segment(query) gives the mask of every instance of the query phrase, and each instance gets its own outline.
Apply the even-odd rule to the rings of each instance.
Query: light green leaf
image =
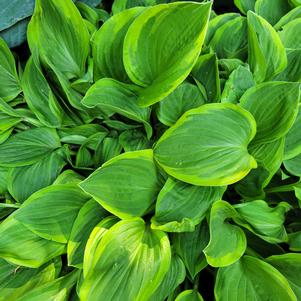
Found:
[[[88,240],[90,234],[93,229],[107,214],[107,213],[95,200],[91,199],[81,208],[74,222],[70,235],[67,248],[68,262],[68,266],[73,266],[78,268],[82,268],[85,247]]]
[[[228,80],[225,83],[225,84],[221,97],[221,102],[228,102],[236,104],[242,96],[247,90],[255,85],[255,82],[252,74],[247,67],[239,66],[238,68],[233,71],[230,75]]]
[[[256,124],[251,114],[236,105],[225,103],[223,104],[207,104],[195,109],[189,110],[178,120],[176,124],[166,131],[161,137],[155,146],[154,151],[154,155],[156,160],[163,169],[170,175],[180,180],[190,184],[208,186],[219,186],[231,184],[241,179],[247,175],[251,169],[257,166],[256,162],[253,157],[248,154],[247,147],[255,135],[256,131]]]
[[[301,40],[300,36],[301,32],[300,28],[301,24],[301,18],[297,18],[297,19],[291,21],[287,24],[283,26],[281,32],[280,30],[279,35],[283,44],[286,48],[296,49],[300,49],[301,47]]]
[[[242,13],[246,15],[249,10],[255,11],[254,10],[256,0],[234,0],[234,3]]]
[[[61,259],[56,259],[48,263],[37,269],[32,269],[14,265],[11,264],[0,258],[0,289],[1,293],[0,300],[3,301],[14,301],[23,296],[27,292],[37,287],[55,279],[60,271],[61,267]]]
[[[44,125],[50,127],[60,127],[64,113],[61,107],[58,103],[56,98],[53,93],[47,81],[42,72],[41,68],[36,61],[35,63],[32,56],[27,62],[22,79],[22,87],[24,92],[24,96],[26,101],[28,105],[31,110]]]
[[[0,36],[0,98],[2,98],[6,101],[9,101],[15,98],[21,91],[19,80],[16,68],[15,60],[10,50],[2,38]]]
[[[220,268],[218,272],[214,292],[215,290],[215,297],[216,301],[245,301],[254,300],[263,301],[267,300],[280,301],[298,301],[288,282],[282,274],[271,265],[257,258],[249,256],[244,256],[243,258],[232,265],[224,268]]]
[[[83,266],[86,268],[82,271],[85,278],[87,274],[90,270],[93,264],[95,253],[99,246],[100,242],[103,237],[111,227],[119,221],[118,217],[113,216],[109,216],[105,218],[98,224],[98,225],[94,227],[90,234],[87,242],[85,248],[83,262]]]
[[[247,35],[247,21],[245,17],[238,17],[230,20],[218,28],[214,34],[209,44],[210,47],[215,51],[218,58],[236,58],[240,59],[245,60],[247,56],[247,48],[248,44]]]
[[[74,285],[75,285],[78,278],[78,271],[76,270],[68,274],[51,282],[49,282],[30,291],[17,300],[20,301],[39,301],[43,300],[52,301],[67,301],[71,290]]]
[[[144,9],[140,7],[136,7],[115,15],[103,24],[93,37],[92,44],[92,53],[95,67],[94,72],[95,81],[101,78],[112,78],[122,82],[130,82],[129,78],[124,68],[123,59],[123,47],[124,39],[129,27],[135,19]]]
[[[29,129],[23,132],[20,132],[14,135],[2,144],[0,144],[0,166],[14,167],[21,166],[29,165],[34,163],[49,155],[56,149],[60,147],[60,143],[58,135],[54,129],[44,128],[35,128],[33,129]]]
[[[53,185],[70,184],[79,184],[83,179],[83,177],[74,171],[69,169],[64,171],[57,177],[58,178],[54,181]]]
[[[298,104],[300,97],[300,83],[278,82],[267,82],[250,88],[242,97],[240,101],[242,107],[250,112],[255,118],[257,126],[257,132],[252,144],[269,143],[283,137],[290,129],[294,122],[298,112]]]
[[[298,300],[301,298],[301,279],[300,275],[301,265],[301,254],[292,253],[288,253],[288,254],[279,255],[275,255],[270,257],[266,259],[266,261],[277,269],[281,274],[285,276],[288,281]]]
[[[207,102],[219,102],[220,94],[220,83],[218,65],[218,61],[215,53],[205,54],[200,56],[197,61],[193,68],[191,73],[195,80],[198,85],[202,84],[206,92]]]
[[[69,78],[76,78],[84,75],[86,62],[89,52],[89,33],[81,16],[74,3],[70,0],[61,1],[49,0],[45,1],[41,0],[37,0],[36,3],[34,13],[28,26],[28,42],[32,53],[38,53],[42,63],[52,68],[57,70]]]
[[[83,105],[90,108],[98,107],[107,114],[110,115],[117,113],[130,119],[142,123],[145,127],[145,129],[149,138],[152,134],[152,129],[149,123],[150,109],[148,108],[142,108],[138,106],[137,101],[137,96],[134,89],[132,85],[125,84],[112,79],[107,78],[103,78],[96,82],[87,92],[85,96],[82,101]]]
[[[228,219],[238,217],[238,214],[232,206],[228,203],[224,201],[218,201],[213,204],[210,215],[210,222],[209,226],[210,230],[210,239],[209,243],[203,252],[204,252],[208,263],[214,267],[222,267],[230,265],[237,261],[243,255],[245,251],[247,246],[247,242],[245,234],[241,228],[228,222]]]
[[[176,250],[177,254],[181,257],[190,275],[191,279],[194,279],[197,274],[204,268],[208,265],[203,251],[208,243],[209,241],[209,229],[206,221],[201,222],[193,232],[188,232],[176,234],[174,237],[174,243]]]
[[[0,133],[6,132],[7,131],[11,129],[16,125],[22,121],[23,120],[19,117],[11,116],[3,112],[0,112]]]
[[[284,202],[280,202],[276,207],[269,207],[267,203],[261,200],[256,201],[248,202],[236,205],[234,207],[239,215],[238,217],[234,217],[235,222],[242,226],[246,227],[250,231],[264,240],[270,243],[277,243],[286,242],[288,239],[286,231],[284,226],[285,218],[286,213],[292,208],[288,203]]]
[[[214,202],[222,199],[222,196],[226,188],[222,186],[220,187],[196,186],[181,182],[172,178],[168,178],[165,184],[159,194],[156,203],[156,211],[155,215],[152,219],[152,228],[162,230],[168,232],[179,232],[194,231],[196,225],[200,223],[205,217],[210,207]]]
[[[84,300],[97,300],[106,295],[106,301],[120,300],[129,301],[148,300],[160,285],[169,269],[170,266],[171,254],[169,242],[167,235],[161,231],[149,229],[141,218],[135,218],[118,222],[104,236],[97,248],[93,262],[87,272],[84,264],[85,278],[80,290],[80,298]],[[110,285],[114,282],[114,286]]]
[[[33,268],[37,268],[39,267],[53,258],[65,253],[65,245],[60,243],[44,239],[30,231],[29,229],[15,218],[15,212],[3,221],[0,225],[0,233],[1,237],[0,244],[0,257],[14,264]]]
[[[53,152],[39,161],[31,165],[19,167],[12,168],[9,172],[7,181],[8,189],[9,193],[13,196],[16,201],[23,203],[30,195],[39,190],[43,188],[52,184],[66,164],[66,162],[61,150],[61,149]]]
[[[189,83],[190,82],[184,82],[177,87],[174,91],[158,103],[156,109],[156,113],[159,120],[164,124],[168,126],[172,126],[187,110],[198,107],[204,104],[205,100],[201,92],[197,86]]]
[[[124,41],[123,55],[123,59],[126,71],[131,80],[136,84],[143,87],[139,93],[138,103],[143,106],[148,106],[161,100],[173,91],[188,75],[192,69],[200,53],[204,39],[211,7],[211,3],[176,2],[174,3],[157,5],[147,9],[138,16],[129,28]]]
[[[125,218],[144,215],[154,202],[161,187],[157,170],[153,158],[152,149],[132,152],[124,153],[108,161],[88,177],[87,179],[80,183],[80,187],[94,198],[108,211],[121,218]]]
[[[204,301],[204,300],[200,294],[200,293],[195,290],[185,290],[179,294],[175,300],[176,301]]]
[[[289,12],[291,8],[287,0],[273,0],[273,5],[270,4],[272,3],[268,0],[257,0],[255,6],[255,11],[256,13],[264,18],[272,25],[276,24],[280,19],[282,16]]]
[[[69,240],[71,231],[75,220],[81,208],[87,201],[90,198],[74,185],[64,185],[53,185],[40,190],[31,195],[23,204],[20,209],[16,211],[15,218],[22,223],[32,231],[43,238],[62,243],[66,243]]]
[[[248,61],[250,65],[251,70],[257,83],[270,80],[276,75],[285,69],[287,62],[286,54],[285,49],[277,33],[269,23],[263,18],[250,11],[249,11],[247,16],[248,22],[248,50],[249,54]]]

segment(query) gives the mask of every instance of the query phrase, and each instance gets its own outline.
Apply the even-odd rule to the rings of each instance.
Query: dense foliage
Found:
[[[301,301],[301,114],[299,109],[301,72],[301,0],[236,0],[237,12],[216,15],[210,2],[185,2],[159,3],[154,0],[115,0],[111,11],[70,0],[36,0],[35,8],[27,29],[27,38],[31,56],[25,63],[0,38],[0,301],[57,301],[70,300],[93,301],[189,301],[204,300],[231,301]]]

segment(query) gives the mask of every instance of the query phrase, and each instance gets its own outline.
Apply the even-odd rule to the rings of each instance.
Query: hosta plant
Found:
[[[297,0],[235,0],[236,9],[231,12],[215,11],[219,1],[182,2],[114,0],[111,10],[107,5],[94,7],[69,0],[37,0],[27,29],[28,57],[23,53],[12,51],[3,39],[0,43],[0,301],[187,301],[205,300],[228,301],[301,301],[301,125],[300,96],[301,68],[301,2]]]

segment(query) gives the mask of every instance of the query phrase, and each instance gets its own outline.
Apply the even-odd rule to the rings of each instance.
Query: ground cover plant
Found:
[[[84,301],[185,301],[206,300],[229,301],[301,301],[301,113],[299,109],[301,72],[301,0],[236,0],[233,12],[215,12],[216,2],[179,2],[115,0],[111,9],[95,1],[74,2],[70,0],[36,0],[34,11],[27,28],[27,38],[30,54],[26,59],[8,47],[15,35],[0,42],[0,300],[17,301],[79,300]]]

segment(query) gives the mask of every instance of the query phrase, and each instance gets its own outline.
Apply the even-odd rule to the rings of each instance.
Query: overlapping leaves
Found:
[[[4,41],[0,42],[0,300],[24,301],[47,300],[117,301],[206,300],[210,295],[221,301],[273,300],[296,301],[301,298],[301,224],[300,220],[301,192],[301,115],[299,110],[301,69],[300,22],[301,18],[300,1],[291,1],[234,0],[241,13],[215,14],[209,1],[185,2],[115,0],[111,12],[70,1],[37,0],[27,33],[30,53],[27,62],[12,53]],[[214,292],[205,284],[203,279],[214,279]]]

